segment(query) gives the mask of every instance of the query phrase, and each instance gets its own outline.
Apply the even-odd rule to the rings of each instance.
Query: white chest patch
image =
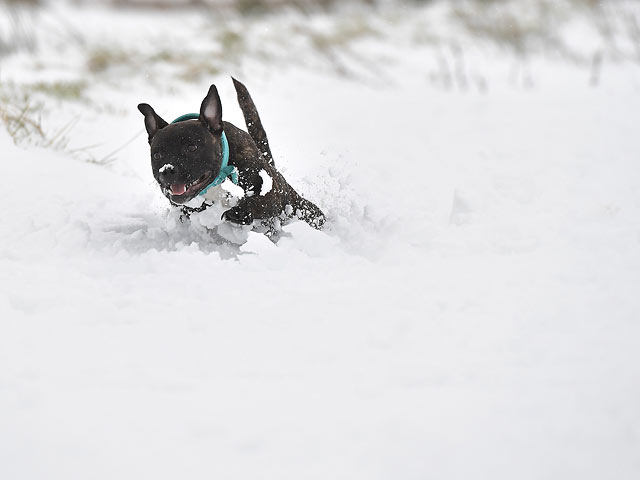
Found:
[[[261,197],[265,195],[272,190],[273,185],[273,181],[271,177],[266,171],[265,169],[261,169],[259,173],[260,176],[262,180],[262,185],[260,193]]]
[[[224,190],[234,197],[241,198],[245,196],[245,192],[241,186],[234,184],[231,180],[227,179],[219,186]]]
[[[228,241],[240,245],[247,241],[247,237],[253,226],[241,226],[222,220],[222,214],[227,210],[237,205],[239,200],[245,196],[244,190],[239,186],[234,184],[228,177],[222,184],[208,188],[206,192],[197,196],[183,205],[196,209],[202,207],[205,203],[209,205],[203,211],[190,213],[190,222],[191,228],[204,232],[209,231],[216,232],[219,236]],[[181,213],[181,208],[172,209],[177,219]]]
[[[218,185],[214,187],[210,187],[204,195],[198,196],[203,199],[209,203],[219,204],[227,208],[228,200],[228,195],[227,197],[226,192],[222,187],[222,185]]]
[[[216,206],[225,210],[234,206],[237,204],[238,200],[244,196],[244,192],[241,187],[234,184],[228,178],[221,184],[213,187],[209,187],[206,192],[195,197],[191,200],[185,203],[184,205],[191,208],[199,208],[205,202],[211,205]]]

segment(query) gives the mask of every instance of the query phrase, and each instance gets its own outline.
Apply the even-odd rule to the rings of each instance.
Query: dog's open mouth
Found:
[[[177,203],[183,203],[189,200],[195,196],[211,182],[212,178],[212,172],[209,171],[194,181],[189,183],[177,182],[163,188],[166,195],[170,196],[171,200]]]

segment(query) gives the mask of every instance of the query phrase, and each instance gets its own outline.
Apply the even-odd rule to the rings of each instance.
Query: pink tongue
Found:
[[[181,195],[185,193],[186,189],[186,185],[184,184],[174,184],[170,186],[171,190],[172,195]]]

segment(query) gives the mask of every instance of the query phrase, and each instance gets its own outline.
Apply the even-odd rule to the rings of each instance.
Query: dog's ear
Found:
[[[201,105],[199,118],[208,128],[213,133],[220,134],[223,130],[221,101],[217,89],[215,85],[211,85],[207,95],[203,100]]]
[[[147,104],[143,103],[138,105],[138,110],[144,115],[145,119],[144,118],[145,125],[149,138],[149,143],[158,130],[163,128],[167,126],[167,122],[157,115],[153,108]]]

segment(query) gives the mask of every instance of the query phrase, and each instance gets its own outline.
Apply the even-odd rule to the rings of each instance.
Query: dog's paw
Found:
[[[248,225],[252,223],[254,219],[253,215],[250,211],[237,207],[231,209],[226,211],[222,215],[222,219],[236,224],[243,225]]]

